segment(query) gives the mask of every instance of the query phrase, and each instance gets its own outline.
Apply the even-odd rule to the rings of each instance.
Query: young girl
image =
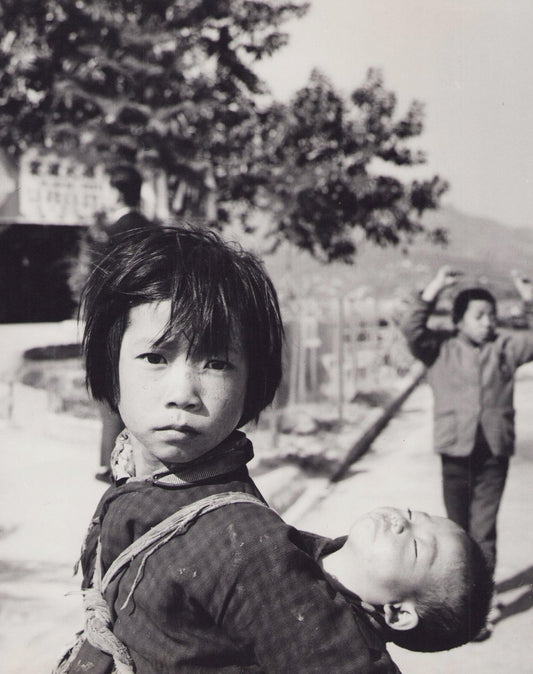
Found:
[[[252,443],[237,429],[255,418],[272,401],[281,377],[282,324],[275,291],[261,264],[250,254],[228,244],[212,232],[175,228],[130,231],[101,262],[88,281],[83,297],[87,382],[94,397],[119,412],[127,428],[119,441],[133,456],[134,476],[106,492],[97,508],[82,556],[85,590],[95,582],[95,568],[105,573],[122,552],[179,509],[210,495],[242,492],[263,501],[245,466],[253,455]],[[137,556],[105,585],[103,608],[109,610],[116,645],[102,648],[113,653],[118,670],[150,674],[181,672],[397,672],[381,640],[372,635],[341,595],[328,586],[318,562],[296,545],[293,531],[269,508],[243,503],[224,506],[199,519],[184,536],[170,536],[153,554]],[[68,672],[111,672],[113,660],[86,643]]]

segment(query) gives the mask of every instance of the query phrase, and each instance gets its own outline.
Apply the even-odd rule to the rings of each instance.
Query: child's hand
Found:
[[[511,276],[515,286],[521,297],[524,302],[533,302],[533,285],[531,280],[527,277],[515,270],[511,270]]]
[[[425,288],[422,294],[422,299],[429,302],[434,301],[440,293],[446,288],[455,285],[457,281],[457,277],[463,273],[454,269],[449,265],[443,265],[437,272],[435,276]]]

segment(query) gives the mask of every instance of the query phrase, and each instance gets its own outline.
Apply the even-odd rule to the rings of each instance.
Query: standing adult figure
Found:
[[[120,163],[112,166],[108,169],[109,181],[113,194],[109,215],[99,227],[88,230],[85,245],[89,254],[91,271],[101,258],[106,255],[116,242],[118,237],[126,232],[134,229],[153,228],[158,226],[141,213],[140,209],[143,178],[139,171],[131,164]],[[123,423],[118,413],[114,412],[105,402],[97,402],[102,423],[99,453],[99,467],[95,476],[99,480],[111,483],[110,457],[117,437],[124,427]]]
[[[109,224],[104,225],[104,231],[107,236],[106,244],[111,246],[115,243],[114,237],[132,229],[149,227],[150,228],[157,226],[143,214],[140,209],[141,199],[141,191],[143,180],[142,176],[134,166],[129,164],[117,164],[108,169],[109,183],[113,192],[114,203],[109,214]]]

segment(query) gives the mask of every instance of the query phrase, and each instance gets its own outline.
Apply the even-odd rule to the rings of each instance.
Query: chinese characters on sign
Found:
[[[91,224],[97,212],[106,210],[110,197],[110,190],[108,179],[102,166],[88,167],[78,162],[51,154],[42,155],[35,151],[29,151],[21,157],[19,169],[19,199],[21,219],[28,222],[48,224]]]

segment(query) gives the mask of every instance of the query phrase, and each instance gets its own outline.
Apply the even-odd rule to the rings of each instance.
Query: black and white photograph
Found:
[[[533,538],[528,523],[533,504],[533,83],[533,3],[523,0],[1,0],[0,13],[0,669],[13,674],[532,674]]]

